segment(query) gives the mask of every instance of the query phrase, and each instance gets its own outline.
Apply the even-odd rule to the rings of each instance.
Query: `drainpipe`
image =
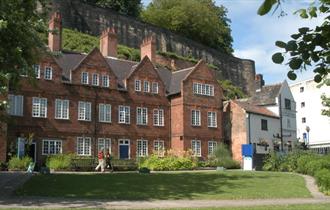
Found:
[[[248,113],[248,134],[249,132],[248,139],[248,143],[251,144],[251,126],[250,113]]]
[[[283,152],[283,132],[282,117],[282,103],[281,94],[279,94],[279,109],[280,125],[280,132],[281,148],[281,152]]]

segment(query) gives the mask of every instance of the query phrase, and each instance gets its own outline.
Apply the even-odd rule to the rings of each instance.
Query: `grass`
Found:
[[[306,189],[304,179],[301,177],[293,174],[272,172],[255,172],[228,171],[224,172],[207,172],[185,173],[184,172],[174,173],[134,174],[130,173],[106,174],[92,174],[88,175],[68,174],[38,175],[33,177],[16,192],[18,195],[33,196],[44,196],[74,198],[105,198],[113,200],[155,200],[159,199],[163,200],[172,199],[242,199],[265,198],[281,198],[304,197],[310,197],[310,192]]]

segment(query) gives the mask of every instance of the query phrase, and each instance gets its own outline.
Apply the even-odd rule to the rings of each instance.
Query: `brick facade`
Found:
[[[47,154],[43,154],[43,140],[62,140],[62,153],[77,153],[77,137],[91,137],[90,155],[95,156],[97,152],[99,138],[111,138],[111,149],[112,155],[119,158],[119,140],[124,139],[129,139],[129,158],[137,158],[137,140],[147,140],[147,155],[153,154],[155,140],[162,140],[166,150],[170,149],[182,151],[191,149],[191,140],[201,140],[201,156],[206,158],[208,154],[208,141],[221,141],[223,137],[222,120],[222,90],[212,72],[203,61],[188,70],[180,70],[174,73],[165,68],[157,68],[146,55],[139,63],[121,60],[111,57],[104,57],[99,49],[95,48],[88,55],[64,51],[58,57],[46,56],[40,61],[40,78],[36,80],[35,84],[31,84],[27,78],[22,77],[20,89],[10,93],[14,95],[23,95],[23,116],[12,116],[8,128],[7,142],[16,143],[18,137],[27,137],[32,135],[36,148],[36,158],[39,165],[45,161]],[[47,116],[43,118],[32,117],[33,97],[47,98]],[[69,100],[69,119],[55,119],[56,106],[55,99]],[[193,82],[211,84],[214,88],[214,96],[206,96],[193,94]],[[78,110],[80,101],[91,102],[91,119],[87,121],[79,120]],[[99,106],[101,104],[111,104],[111,122],[99,122]],[[130,124],[119,123],[119,106],[130,106]],[[191,111],[194,107],[201,110],[201,127],[191,127]],[[147,125],[137,125],[137,107],[147,108]],[[109,79],[109,87],[103,87],[99,85],[92,85],[93,74],[97,74],[101,84],[102,75],[107,75]],[[160,126],[154,126],[154,110],[164,110],[164,124]],[[217,125],[214,129],[207,126],[208,111],[215,111],[217,116]],[[149,82],[149,88],[153,89],[153,84],[157,84],[157,93],[144,91],[144,81]],[[52,80],[44,79],[45,67],[52,67]],[[88,84],[82,84],[82,72],[88,72]],[[141,81],[141,91],[135,91],[136,80]],[[150,37],[142,47],[152,43]],[[173,86],[182,87],[177,90],[173,90]],[[151,50],[156,50],[151,47],[146,46]],[[183,72],[183,77],[177,78]],[[114,30],[106,30],[110,32]]]

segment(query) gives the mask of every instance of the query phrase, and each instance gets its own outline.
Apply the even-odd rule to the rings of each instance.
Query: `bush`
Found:
[[[223,167],[227,169],[239,169],[241,168],[240,163],[232,159],[224,159],[226,160],[219,161],[218,164],[219,167]]]
[[[139,168],[144,168],[142,167],[148,168],[155,171],[159,171],[178,170],[186,170],[193,169],[197,167],[197,160],[187,157],[178,157],[173,155],[169,155],[164,157],[159,157],[156,155],[152,155],[150,156],[145,158],[141,158],[139,161]]]
[[[22,158],[20,158],[16,156],[12,157],[9,161],[8,165],[8,169],[13,170],[27,170],[29,165],[32,161],[32,158],[27,156],[26,156]]]
[[[324,192],[325,194],[330,195],[330,170],[328,169],[322,169],[318,171],[315,174],[316,181],[319,187],[320,191]]]
[[[4,162],[0,162],[0,171],[4,171],[7,170],[8,166],[8,164]]]
[[[57,155],[53,155],[48,157],[46,161],[46,166],[51,169],[58,170],[67,170],[71,169],[72,163],[72,158],[75,156],[71,154],[59,154]]]

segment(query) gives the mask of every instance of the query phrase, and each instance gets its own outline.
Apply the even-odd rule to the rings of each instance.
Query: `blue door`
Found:
[[[129,140],[120,140],[119,143],[119,159],[129,159]]]

